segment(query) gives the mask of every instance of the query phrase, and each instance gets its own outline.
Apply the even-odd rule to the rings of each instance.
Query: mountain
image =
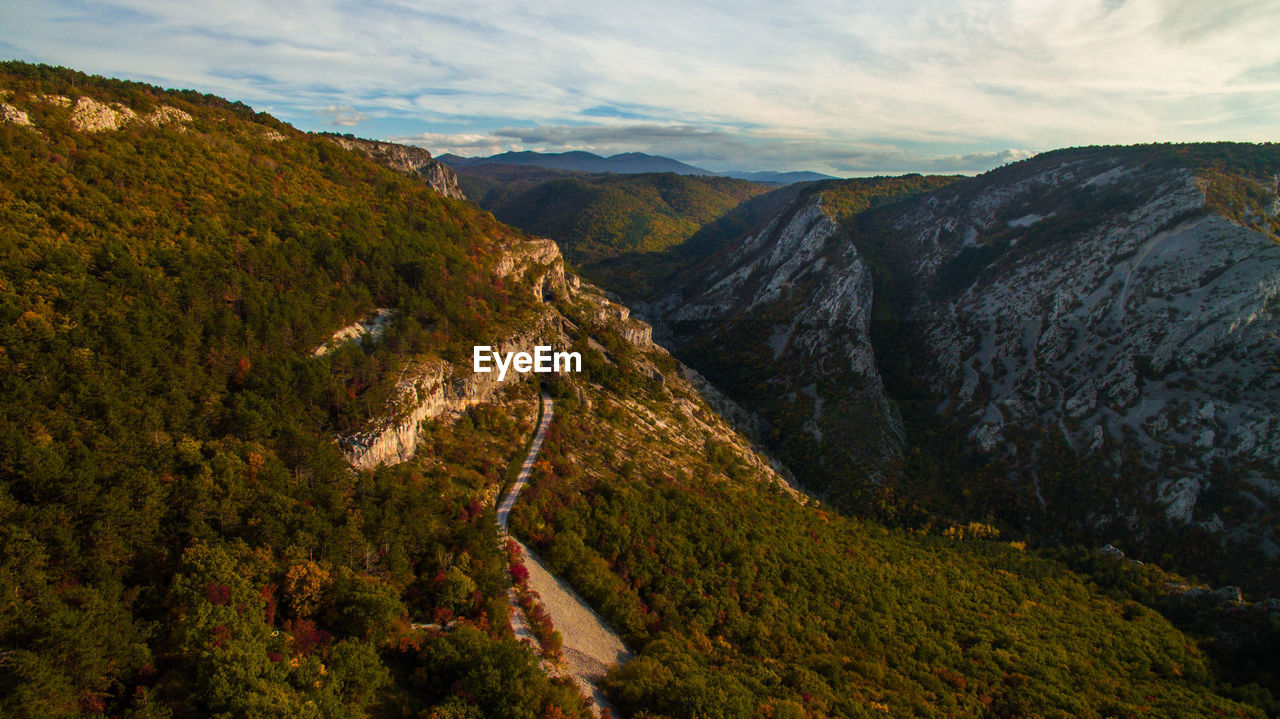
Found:
[[[489,165],[513,165],[579,172],[631,174],[654,173],[671,173],[696,176],[722,176],[769,184],[785,184],[835,179],[830,176],[815,172],[737,171],[713,172],[669,158],[633,152],[604,157],[583,151],[559,153],[543,153],[531,151],[503,153],[486,157],[463,157],[447,153],[439,157],[440,161],[457,169],[482,167]]]
[[[440,155],[439,160],[457,169],[488,164],[521,165],[582,172],[599,173],[609,172],[621,174],[652,173],[667,172],[684,175],[711,175],[715,173],[669,158],[636,152],[623,153],[605,157],[583,151],[574,151],[562,153],[544,153],[529,151],[507,152],[486,157],[462,157],[451,154]]]
[[[754,172],[742,171],[726,171],[717,174],[755,182],[770,184],[787,184],[837,179],[832,176],[814,172],[804,171],[779,172],[773,171],[758,171]]]
[[[769,191],[769,186],[723,177],[678,175],[673,173],[641,174],[587,174],[525,166],[492,164],[459,168],[460,181],[480,206],[492,212],[498,219],[530,233],[556,239],[571,263],[595,282],[608,277],[615,290],[623,283],[644,281],[637,272],[610,270],[610,262],[621,256],[636,253],[656,254],[686,241],[700,229],[751,198]]]
[[[457,201],[321,136],[303,134],[269,116],[211,96],[92,77],[56,68],[4,62],[0,71],[0,425],[0,713],[6,716],[361,715],[376,704],[409,714],[434,711],[587,715],[576,689],[547,677],[508,630],[508,574],[489,506],[508,464],[522,452],[537,409],[532,387],[490,394],[495,403],[431,432],[432,452],[375,472],[354,470],[353,441],[399,418],[400,376],[423,378],[443,363],[468,361],[472,345],[520,337],[549,323],[530,276],[502,287],[501,276],[535,257],[522,236],[466,202]],[[369,337],[318,350],[336,331],[371,315]],[[484,690],[493,681],[520,684],[520,694]]]
[[[398,150],[344,146],[220,98],[12,62],[0,64],[0,693],[3,716],[587,717],[592,711],[567,676],[602,687],[620,713],[657,717],[1133,715],[1260,716],[1273,712],[1275,609],[1098,551],[1044,554],[980,521],[903,529],[848,517],[791,486],[786,468],[726,421],[749,422],[748,413],[653,341],[651,327],[568,269],[555,241],[529,237],[469,203],[441,195],[418,174],[392,170]],[[522,564],[497,529],[494,502],[534,448],[530,484],[511,513],[511,530],[624,637],[635,658],[611,670],[561,651],[560,639],[581,629],[523,591]],[[684,249],[715,260],[741,227],[805,197],[802,187],[757,195],[711,221]],[[839,219],[921,195],[953,178],[908,178],[827,190]],[[476,345],[517,353],[548,345],[580,353],[581,372],[475,372]],[[1255,630],[1239,643],[1216,631],[1187,635],[1167,619],[1189,614]],[[543,390],[555,398],[544,441],[531,442]]]
[[[1123,540],[1137,555],[1260,590],[1277,586],[1278,537],[1268,520],[1280,495],[1274,485],[1280,454],[1270,429],[1280,417],[1280,386],[1276,385],[1275,297],[1280,263],[1275,176],[1280,160],[1276,146],[1212,145],[1085,149],[1054,152],[888,204],[847,201],[866,189],[859,181],[820,182],[759,228],[718,252],[670,293],[636,305],[674,342],[678,354],[762,418],[771,445],[811,488],[848,508],[899,516],[932,514],[995,519],[1048,542]]]

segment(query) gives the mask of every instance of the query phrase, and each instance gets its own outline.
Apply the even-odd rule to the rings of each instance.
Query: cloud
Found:
[[[546,145],[596,145],[627,149],[670,147],[735,164],[829,152],[823,167],[883,166],[914,160],[979,164],[1005,149],[1148,141],[1269,140],[1280,121],[1280,4],[1269,0],[1224,0],[1210,7],[1202,0],[972,0],[963,3],[797,0],[783,4],[765,0],[678,0],[523,3],[483,0],[452,6],[408,0],[269,2],[252,0],[175,3],[164,0],[114,0],[109,4],[67,0],[10,0],[0,5],[3,46],[21,58],[66,65],[93,72],[215,92],[270,110],[307,130],[359,119],[364,132],[382,135],[483,135],[502,148],[519,140],[493,131],[515,128],[542,135]],[[649,145],[623,148],[628,139]]]
[[[353,126],[361,124],[370,118],[367,114],[357,111],[354,107],[347,105],[331,105],[316,111],[317,115],[328,119],[329,124],[341,126]]]
[[[449,153],[464,156],[486,156],[509,151],[518,151],[526,149],[522,144],[512,142],[507,138],[483,134],[459,133],[433,133],[428,132],[409,135],[398,135],[390,137],[391,141],[424,147],[436,155]]]
[[[446,152],[468,156],[483,156],[511,150],[531,150],[554,152],[581,150],[603,155],[632,151],[669,156],[715,171],[773,169],[810,170],[845,176],[912,172],[965,173],[980,172],[1034,155],[1033,151],[1013,148],[958,154],[939,154],[888,143],[874,143],[829,138],[810,134],[791,135],[773,130],[738,128],[714,128],[684,124],[641,123],[626,125],[567,125],[500,128],[489,133],[456,135],[425,133],[391,138],[396,141],[420,145],[438,154]]]

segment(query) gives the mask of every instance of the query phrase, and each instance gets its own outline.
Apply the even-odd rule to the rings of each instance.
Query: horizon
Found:
[[[301,9],[260,3],[173,5],[150,0],[17,2],[0,7],[0,53],[19,60],[65,66],[93,74],[201,90],[244,102],[304,130],[341,132],[424,147],[434,155],[487,156],[509,151],[619,153],[635,152],[671,158],[711,171],[811,171],[831,175],[974,174],[1051,149],[1074,146],[1217,141],[1266,142],[1280,121],[1280,47],[1269,40],[1280,32],[1280,6],[1256,0],[1236,0],[1210,9],[1186,0],[1086,0],[1061,7],[1033,0],[981,0],[956,7],[913,0],[890,7],[862,1],[836,12],[819,3],[725,5],[707,0],[640,8],[620,2],[528,8],[491,1],[451,10],[411,3],[376,3],[356,7],[318,0]]]

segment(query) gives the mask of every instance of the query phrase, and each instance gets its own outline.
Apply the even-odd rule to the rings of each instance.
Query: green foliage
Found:
[[[744,202],[769,191],[768,186],[731,178],[654,173],[633,175],[568,173],[555,171],[523,171],[502,166],[481,166],[458,170],[467,192],[499,219],[532,234],[556,239],[569,262],[580,268],[588,278],[606,283],[617,292],[634,292],[654,270],[651,261],[690,239],[702,229]],[[643,267],[629,262],[626,271],[613,269],[619,259],[640,255],[648,258]]]
[[[1263,715],[1222,695],[1196,645],[1153,611],[1104,596],[1061,565],[1026,553],[1021,544],[991,541],[989,526],[964,526],[966,540],[891,530],[799,503],[788,494],[766,491],[753,480],[730,481],[717,450],[688,451],[635,431],[632,415],[591,391],[590,402],[559,408],[543,451],[547,460],[512,517],[513,527],[639,650],[638,658],[609,674],[609,692],[621,712],[674,717],[788,716],[800,711],[816,716],[1015,716],[1208,715]]]
[[[493,635],[476,652],[524,652],[507,636],[504,563],[484,495],[525,440],[530,424],[481,410],[432,434],[416,463],[359,474],[350,470],[333,439],[380,416],[398,373],[415,355],[452,358],[528,319],[530,294],[492,281],[496,249],[519,236],[482,212],[237,103],[19,63],[2,63],[0,81],[9,102],[32,109],[33,128],[0,123],[0,554],[0,714],[7,716],[363,716],[377,707],[424,707],[447,699],[474,707],[466,695],[428,695],[408,681],[407,662],[438,639],[408,626],[445,616]],[[192,120],[157,126],[140,122],[92,135],[74,130],[68,108],[41,98],[58,94],[121,103],[142,114],[166,104],[191,114]],[[396,308],[396,317],[380,342],[349,342],[319,359],[311,351],[336,330],[376,308]],[[544,676],[528,680],[530,695],[553,690]],[[511,401],[532,403],[528,387]]]

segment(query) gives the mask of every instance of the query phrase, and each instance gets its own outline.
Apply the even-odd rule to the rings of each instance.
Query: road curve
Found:
[[[631,654],[619,637],[610,630],[589,605],[585,602],[563,581],[554,576],[533,552],[517,540],[529,571],[528,586],[537,594],[562,638],[566,674],[593,703],[592,709],[598,717],[608,705],[599,685],[608,669],[631,658]],[[542,395],[543,415],[517,479],[499,505],[497,513],[497,522],[503,534],[507,532],[508,516],[527,480],[543,443],[546,431],[553,415],[553,401],[544,391]],[[513,617],[520,613],[512,591]]]

